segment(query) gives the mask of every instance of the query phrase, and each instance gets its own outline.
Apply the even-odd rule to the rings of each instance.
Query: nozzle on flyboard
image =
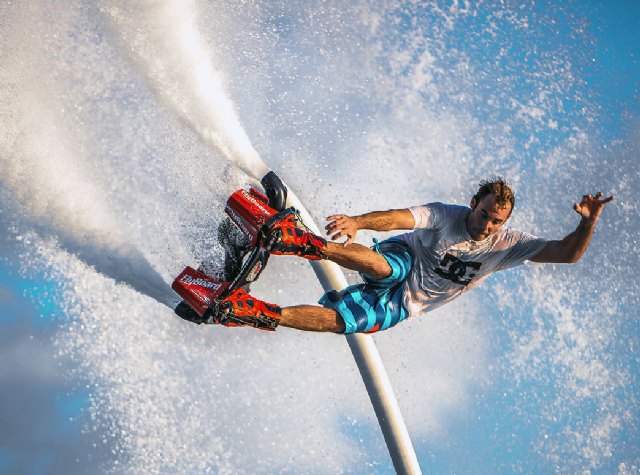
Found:
[[[287,188],[274,171],[270,171],[261,179],[261,183],[264,188],[266,196],[268,197],[268,202],[271,207],[278,211],[282,211],[286,208],[287,194]]]
[[[260,178],[251,175],[247,177],[246,185],[258,189],[267,196],[269,205],[277,211],[281,211],[286,208],[286,203],[288,195],[287,187],[277,174],[273,171],[270,170]]]

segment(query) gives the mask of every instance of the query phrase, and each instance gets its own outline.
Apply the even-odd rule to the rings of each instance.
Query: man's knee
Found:
[[[384,256],[374,250],[360,244],[355,243],[347,246],[339,243],[329,242],[327,249],[327,255],[329,259],[344,267],[369,275],[374,278],[384,278],[390,275],[392,270]]]
[[[387,261],[381,254],[377,254],[379,257],[375,262],[372,268],[372,272],[366,273],[371,277],[377,279],[382,279],[386,278],[390,276],[392,272],[392,268]]]

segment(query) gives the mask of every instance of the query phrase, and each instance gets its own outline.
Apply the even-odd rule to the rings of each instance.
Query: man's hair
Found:
[[[503,177],[499,176],[486,180],[480,181],[478,190],[474,197],[476,201],[476,205],[482,201],[487,196],[491,194],[495,197],[496,205],[499,209],[505,209],[509,203],[511,205],[510,214],[513,210],[515,203],[515,197],[512,190]]]

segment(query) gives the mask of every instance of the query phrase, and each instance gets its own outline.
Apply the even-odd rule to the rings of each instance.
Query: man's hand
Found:
[[[583,196],[581,202],[574,204],[574,210],[585,220],[595,222],[598,218],[605,204],[613,200],[613,196],[609,196],[608,198],[602,199],[603,194],[600,192],[594,196],[590,194]]]
[[[590,242],[598,218],[605,204],[613,200],[613,196],[603,199],[600,191],[594,196],[590,194],[583,196],[581,202],[574,204],[574,210],[583,218],[576,229],[561,240],[554,240],[548,241],[544,248],[535,256],[529,260],[534,262],[545,263],[574,263],[578,261],[586,251]]]
[[[343,245],[348,245],[354,242],[357,232],[360,228],[356,218],[344,215],[333,215],[326,218],[330,223],[325,227],[328,235],[332,235],[331,238],[334,241],[343,237],[347,238]]]

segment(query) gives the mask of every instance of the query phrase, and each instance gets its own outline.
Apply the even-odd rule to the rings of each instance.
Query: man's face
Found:
[[[476,241],[480,241],[488,238],[500,229],[510,216],[511,206],[509,203],[505,208],[497,208],[494,195],[490,194],[482,199],[479,203],[474,203],[475,199],[471,202],[472,211],[467,219],[467,230],[472,239]]]

